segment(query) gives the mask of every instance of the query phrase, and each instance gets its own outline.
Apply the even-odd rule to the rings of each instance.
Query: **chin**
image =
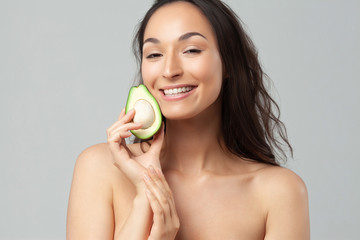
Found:
[[[169,111],[166,111],[162,112],[163,116],[168,120],[184,120],[192,118],[196,116],[196,114],[186,113],[182,111],[182,112]]]

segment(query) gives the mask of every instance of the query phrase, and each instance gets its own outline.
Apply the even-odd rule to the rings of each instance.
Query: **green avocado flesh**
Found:
[[[159,105],[156,100],[151,94],[146,87],[142,83],[138,86],[132,87],[129,92],[125,110],[126,113],[132,109],[135,109],[135,115],[133,121],[142,123],[142,129],[135,130],[131,130],[132,134],[141,139],[146,139],[150,138],[160,129],[162,122],[162,116]]]

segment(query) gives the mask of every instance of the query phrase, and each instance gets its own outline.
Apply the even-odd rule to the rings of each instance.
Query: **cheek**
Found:
[[[191,71],[197,79],[201,79],[203,83],[206,83],[206,87],[207,86],[211,87],[216,93],[218,90],[218,88],[221,88],[222,82],[222,64],[220,56],[218,54],[214,54],[212,55],[208,55],[203,57],[201,61],[198,61],[193,63],[189,65],[191,67],[192,71]]]
[[[148,87],[153,87],[153,86],[155,82],[156,77],[157,77],[159,72],[158,67],[154,64],[145,63],[143,62],[141,66],[141,72],[142,78],[144,82],[144,84]]]

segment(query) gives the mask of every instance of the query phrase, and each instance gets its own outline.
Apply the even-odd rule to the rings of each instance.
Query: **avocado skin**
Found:
[[[151,104],[155,114],[155,118],[154,122],[150,128],[144,129],[134,130],[130,130],[132,134],[138,138],[143,140],[151,138],[160,128],[162,123],[162,116],[160,108],[156,100],[151,94],[148,90],[145,85],[141,84],[139,86],[135,86],[130,88],[128,96],[126,105],[125,110],[126,113],[132,109],[133,109],[134,105],[138,100],[143,99],[147,101]]]

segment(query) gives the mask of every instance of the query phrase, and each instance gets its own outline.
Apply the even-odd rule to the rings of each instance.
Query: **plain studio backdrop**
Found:
[[[149,0],[115,1],[71,0],[0,0],[0,161],[0,239],[65,239],[67,205],[74,164],[81,151],[91,145],[106,141],[106,129],[113,123],[124,106],[129,88],[135,76],[136,66],[131,47],[135,27],[153,1]],[[228,0],[227,2],[240,17],[258,49],[260,58],[266,72],[275,84],[272,93],[281,107],[281,119],[286,123],[290,140],[294,148],[294,159],[289,159],[287,166],[300,175],[307,185],[309,193],[312,240],[359,240],[360,212],[359,142],[360,104],[360,1],[342,0],[262,0],[254,1]]]

